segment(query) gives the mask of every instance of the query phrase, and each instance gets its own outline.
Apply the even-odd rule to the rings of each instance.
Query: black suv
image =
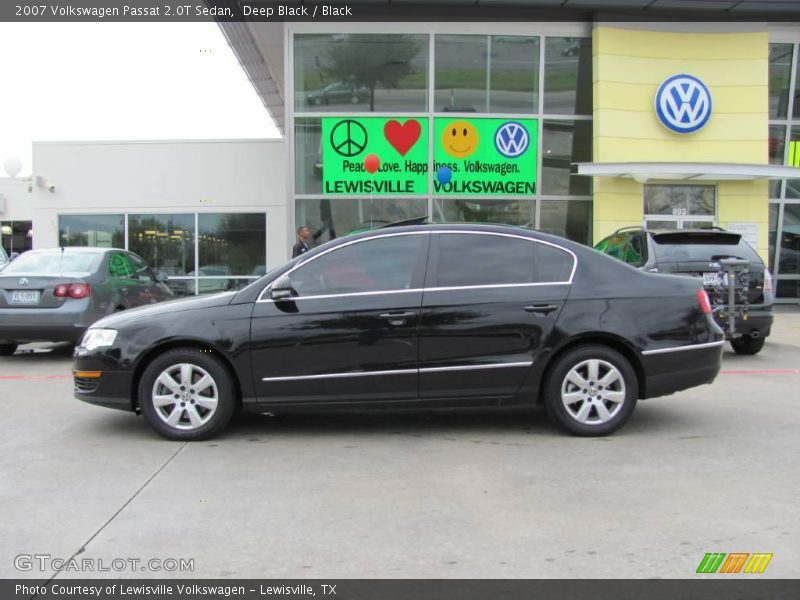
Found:
[[[758,353],[770,333],[773,320],[772,306],[774,299],[771,276],[758,254],[740,235],[717,228],[666,230],[647,230],[637,226],[618,230],[597,244],[595,249],[646,271],[678,274],[701,277],[711,300],[715,319],[722,328],[736,353],[750,355]]]

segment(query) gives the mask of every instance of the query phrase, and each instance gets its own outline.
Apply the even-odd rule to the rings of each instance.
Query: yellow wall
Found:
[[[768,33],[764,32],[723,33],[655,31],[599,25],[593,31],[593,162],[712,162],[768,164]],[[668,77],[679,73],[691,74],[701,80],[709,87],[713,107],[710,119],[701,130],[690,134],[675,134],[660,123],[653,108],[656,89]],[[627,179],[594,178],[594,239],[595,243],[618,228],[643,223],[643,184]],[[766,258],[768,249],[768,185],[766,181],[751,182],[720,182],[717,188],[717,217],[719,225],[740,221],[757,222],[759,227],[759,253]]]

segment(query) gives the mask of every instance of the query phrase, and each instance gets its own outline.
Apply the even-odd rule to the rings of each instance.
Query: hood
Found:
[[[181,312],[228,305],[237,293],[233,291],[216,294],[177,299],[123,311],[104,318],[93,324],[92,328],[108,328],[117,329],[135,321]]]

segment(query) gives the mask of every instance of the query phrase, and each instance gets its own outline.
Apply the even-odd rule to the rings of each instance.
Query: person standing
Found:
[[[310,249],[308,243],[310,232],[309,228],[305,226],[300,226],[297,231],[298,241],[293,247],[292,252],[292,259],[305,253]]]

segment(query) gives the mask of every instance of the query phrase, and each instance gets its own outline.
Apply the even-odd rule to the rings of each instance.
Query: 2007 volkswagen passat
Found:
[[[76,397],[87,402],[141,413],[154,430],[171,440],[203,439],[222,430],[238,408],[275,412],[318,407],[423,407],[544,405],[550,417],[569,433],[586,436],[610,434],[629,419],[638,399],[659,396],[713,381],[720,368],[724,334],[711,318],[709,302],[700,282],[684,277],[643,272],[577,243],[527,230],[501,226],[421,225],[380,229],[327,243],[276,269],[240,291],[182,300],[125,312],[102,319],[89,329],[75,351],[74,377]]]

